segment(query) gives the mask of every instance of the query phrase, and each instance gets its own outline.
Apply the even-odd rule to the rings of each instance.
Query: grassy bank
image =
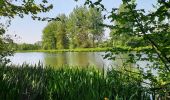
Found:
[[[64,52],[103,52],[108,50],[109,49],[111,48],[78,48],[74,49],[66,49],[52,50],[19,50],[15,52],[47,52],[51,53]]]
[[[70,49],[66,49],[52,50],[19,50],[15,52],[46,52],[50,53],[65,52],[99,52],[112,51],[116,50],[125,51],[144,51],[149,50],[152,48],[148,46],[149,47],[142,47],[134,48],[130,47],[117,46],[115,47],[100,48],[82,48]]]
[[[137,75],[114,70],[114,69],[106,71],[99,70],[92,68],[80,68],[65,66],[59,69],[47,68],[42,68],[41,65],[35,66],[26,65],[20,66],[12,66],[12,65],[7,67],[1,65],[0,68],[0,99],[9,100],[14,100],[12,99],[21,100],[138,100],[141,98],[147,98],[143,100],[147,100],[148,95],[147,97],[146,93],[142,92],[141,84],[141,80],[140,76]]]

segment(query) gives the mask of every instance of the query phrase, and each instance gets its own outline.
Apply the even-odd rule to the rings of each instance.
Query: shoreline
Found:
[[[128,47],[116,46],[118,47],[114,47],[100,48],[83,48],[69,49],[60,49],[56,50],[58,49],[48,50],[21,50],[15,51],[15,53],[20,52],[43,52],[52,53],[67,52],[101,52],[114,51],[116,49],[120,51],[143,51],[151,49],[152,48],[148,46],[146,47],[140,47],[136,48]]]
[[[53,50],[19,50],[14,52],[46,52],[51,53],[64,52],[104,52],[109,50],[112,48],[79,48],[75,49],[67,49]]]

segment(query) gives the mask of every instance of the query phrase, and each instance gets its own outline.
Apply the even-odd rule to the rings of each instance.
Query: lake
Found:
[[[23,63],[30,64],[38,64],[40,61],[43,65],[57,67],[61,67],[62,65],[79,66],[84,67],[91,66],[95,66],[99,68],[108,68],[122,66],[122,63],[127,59],[123,59],[127,57],[127,55],[124,55],[119,58],[124,58],[122,59],[116,59],[115,61],[111,60],[105,59],[103,57],[105,54],[105,52],[71,52],[53,53],[35,52],[25,52],[23,53],[15,53],[14,56],[10,57],[11,63],[17,65],[22,65]],[[145,62],[137,62],[138,65],[142,66],[146,66],[147,63]],[[130,64],[130,66],[134,66],[137,64]]]
[[[10,57],[9,57],[12,63],[13,64],[18,65],[22,65],[23,63],[32,64],[38,64],[38,62],[40,62],[45,65],[48,66],[52,66],[56,67],[64,65],[76,66],[80,66],[84,67],[89,66],[94,66],[102,68],[104,66],[111,67],[113,65],[113,61],[105,59],[103,59],[103,55],[105,55],[105,52],[71,52],[53,53],[35,52],[25,52],[23,53],[15,53],[14,56]]]

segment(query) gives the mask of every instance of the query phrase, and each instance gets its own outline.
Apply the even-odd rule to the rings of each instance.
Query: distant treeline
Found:
[[[88,8],[84,6],[80,6],[73,9],[73,11],[67,16],[64,14],[60,14],[56,17],[60,20],[49,22],[47,25],[43,30],[42,40],[37,43],[33,44],[25,44],[27,43],[13,45],[14,49],[19,51],[20,50],[56,50],[65,49],[86,48],[95,48],[100,47],[104,48],[113,47],[138,47],[142,46],[144,47],[149,45],[144,42],[143,43],[143,38],[135,36],[132,36],[131,33],[127,34],[121,34],[119,33],[123,33],[117,29],[110,29],[110,37],[106,39],[104,39],[104,28],[102,24],[103,24],[104,18],[102,17],[102,13],[96,8]],[[130,22],[124,22],[124,24],[121,24],[115,21],[113,24],[119,25],[123,27],[124,26],[130,27],[132,26]],[[121,5],[119,8],[118,13],[122,12],[126,12],[128,11],[124,6],[126,5]]]
[[[127,34],[120,34],[121,32],[116,29],[109,29],[111,30],[110,34],[110,38],[104,39],[104,27],[102,26],[104,19],[102,16],[102,12],[95,8],[88,8],[84,6],[80,6],[82,7],[76,7],[67,17],[65,14],[61,14],[57,16],[60,20],[59,21],[55,21],[49,22],[47,26],[45,27],[43,31],[42,42],[42,49],[48,50],[55,49],[65,49],[84,48],[89,48],[104,47],[123,46],[121,47],[128,46],[132,47],[139,46],[145,46],[149,45],[143,42],[142,43],[142,38],[134,36],[131,35],[131,33]],[[132,23],[126,22],[123,24],[121,24],[115,21],[113,24],[130,27]],[[125,5],[121,5],[118,11],[118,13],[125,11],[129,11],[123,6]]]
[[[37,43],[33,44],[29,44],[25,43],[21,44],[12,43],[10,46],[9,44],[10,48],[11,48],[16,51],[29,50],[38,50],[42,48],[40,44]]]
[[[64,49],[83,48],[98,47],[102,40],[104,33],[104,27],[100,24],[103,24],[103,20],[102,16],[101,11],[99,11],[95,8],[87,8],[84,6],[80,6],[82,7],[76,7],[67,17],[65,14],[61,14],[57,16],[60,20],[61,21],[53,21],[49,23],[48,24],[44,29],[43,31],[42,44],[42,48],[45,49]]]

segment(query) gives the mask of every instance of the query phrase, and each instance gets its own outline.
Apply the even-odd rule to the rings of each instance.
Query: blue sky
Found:
[[[47,22],[36,21],[32,20],[30,16],[28,15],[22,19],[18,17],[15,17],[12,21],[11,25],[8,30],[7,34],[17,34],[18,37],[22,37],[21,38],[16,40],[16,42],[21,43],[35,43],[37,41],[41,41],[42,33],[43,28],[47,25]],[[67,15],[71,12],[76,5],[80,6],[81,4],[82,6],[85,0],[80,0],[77,2],[76,2],[73,0],[49,0],[49,3],[52,3],[54,7],[51,11],[47,13],[39,14],[39,16],[42,16],[55,17],[59,14],[61,13],[65,13]],[[138,8],[147,9],[152,9],[152,4],[155,4],[156,0],[137,0],[138,6]],[[121,5],[121,0],[103,0],[102,2],[108,10],[109,11],[114,7],[119,7],[120,3]],[[104,32],[107,34],[106,36],[108,36],[108,34],[109,31]]]

